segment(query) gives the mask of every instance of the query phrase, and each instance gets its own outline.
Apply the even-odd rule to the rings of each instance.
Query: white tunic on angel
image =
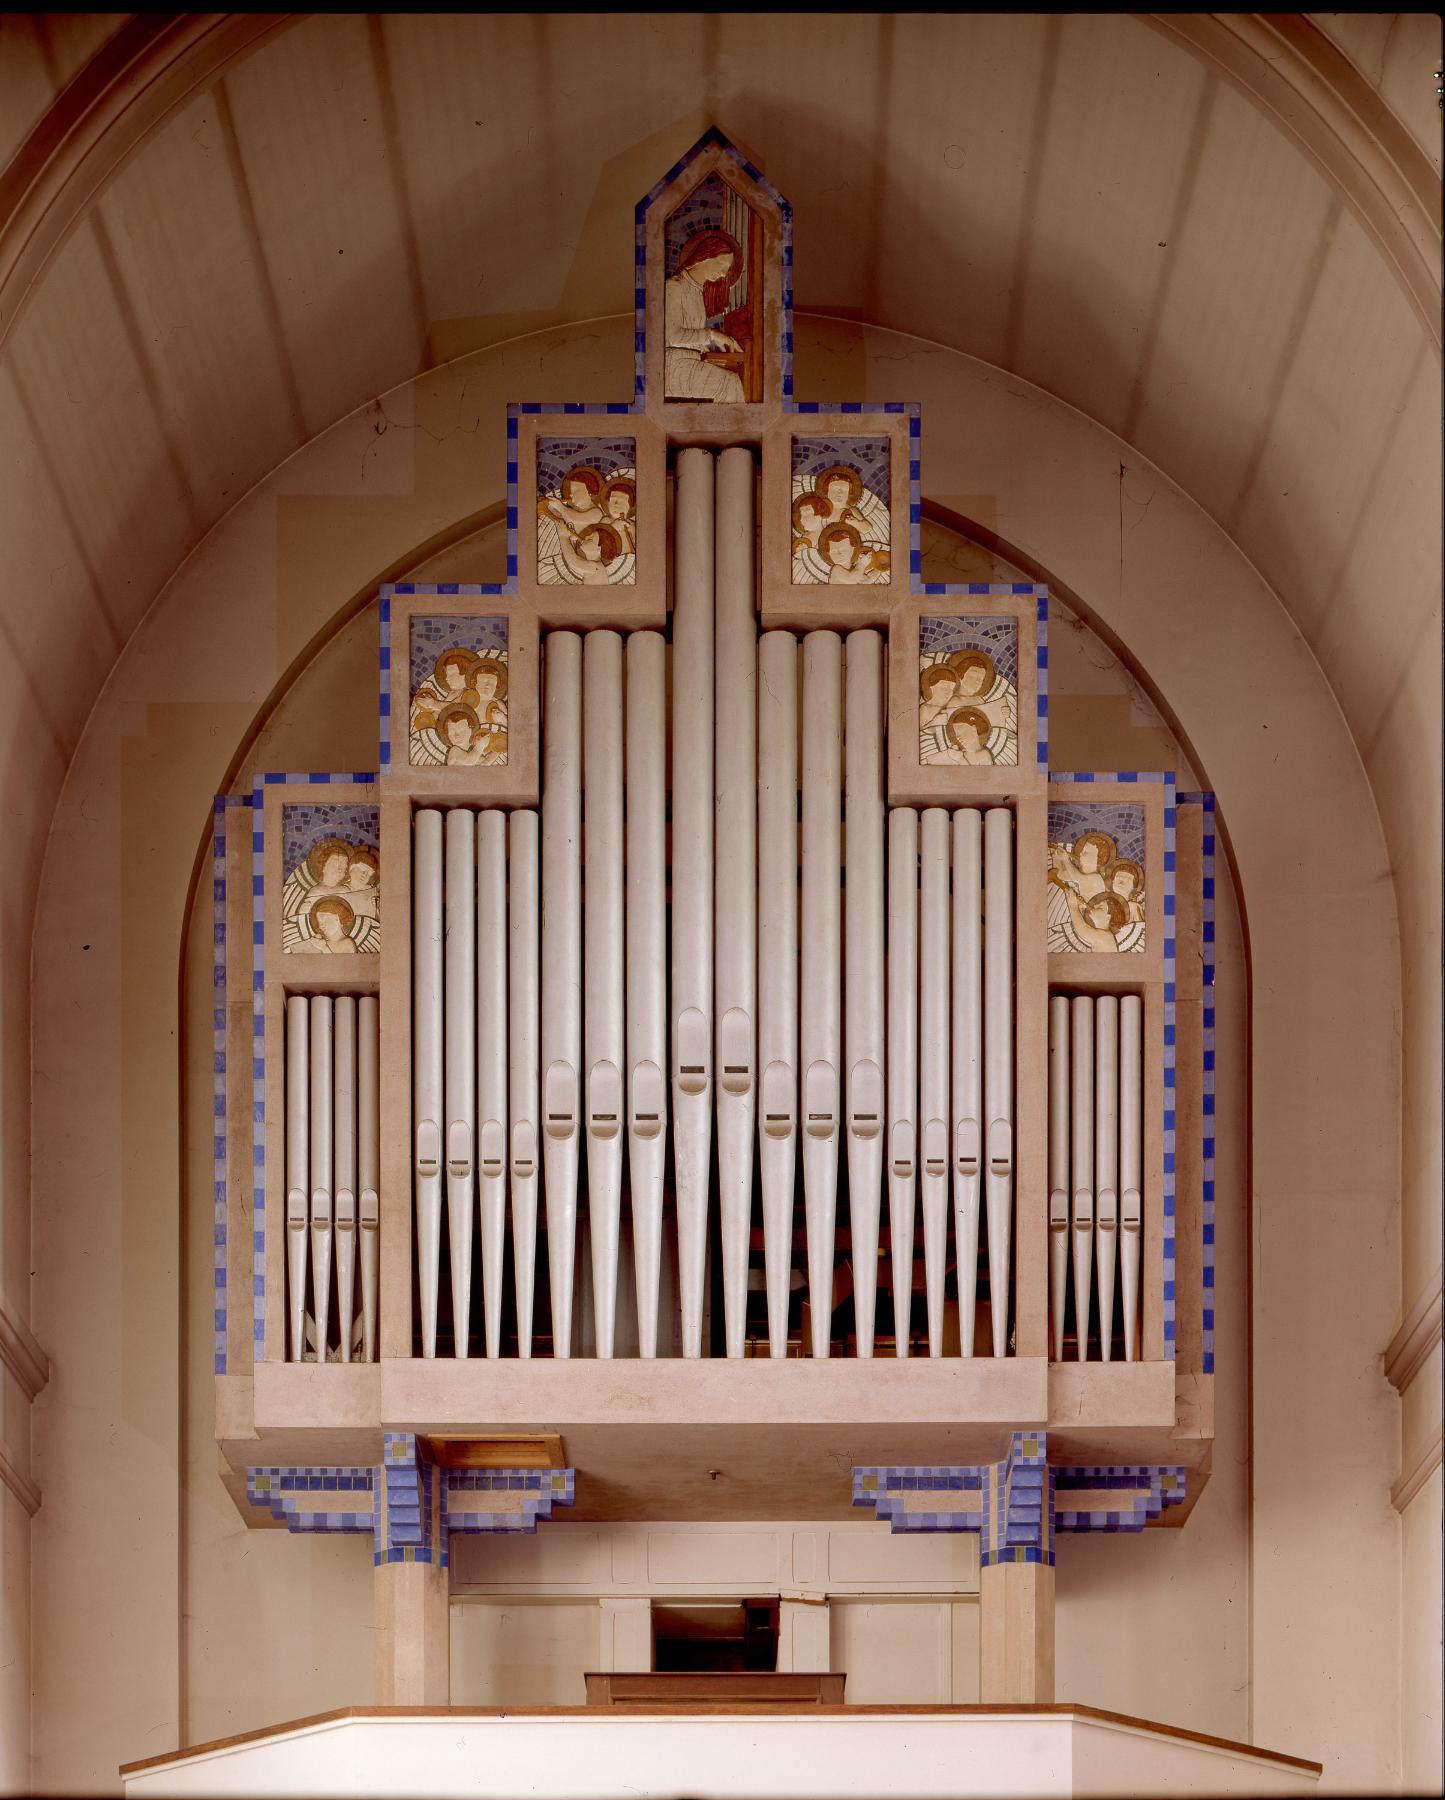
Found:
[[[1050,881],[1047,888],[1046,911],[1046,947],[1049,952],[1072,952],[1095,953],[1112,949],[1118,952],[1140,952],[1144,951],[1146,926],[1143,918],[1133,919],[1113,932],[1083,925],[1079,915],[1085,900],[1060,886],[1057,881]]]
[[[595,532],[589,539],[587,527],[580,533],[573,533],[555,517],[543,514],[538,521],[538,582],[547,585],[619,585],[632,583],[636,579],[635,529],[632,521],[603,517],[598,524],[613,533],[621,549],[621,554],[608,562],[589,554],[589,545],[597,540]]]
[[[989,719],[990,731],[983,743],[990,753],[990,760],[1000,766],[1015,766],[1018,760],[1017,739],[1017,689],[1005,676],[996,673],[992,685],[980,694],[969,694],[955,689],[947,699],[924,702],[920,709],[919,759],[921,764],[954,764],[964,760],[947,736],[947,719],[960,707],[974,707]],[[934,659],[940,663],[946,660],[946,654]]]
[[[741,378],[736,372],[702,360],[702,353],[716,348],[714,330],[708,326],[703,290],[685,271],[669,279],[664,285],[664,390],[666,398],[741,402],[745,397]]]

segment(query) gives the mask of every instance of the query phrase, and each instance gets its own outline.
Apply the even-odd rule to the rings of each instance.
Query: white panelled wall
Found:
[[[452,1540],[451,1699],[454,1705],[582,1704],[587,1670],[638,1670],[652,1667],[652,1602],[779,1599],[778,1669],[844,1672],[848,1702],[973,1703],[979,1696],[978,1540],[973,1534],[896,1537],[869,1520],[855,1523],[552,1523],[531,1537],[472,1537]]]

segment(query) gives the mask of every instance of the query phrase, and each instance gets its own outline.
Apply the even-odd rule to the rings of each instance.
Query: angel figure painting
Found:
[[[762,398],[761,284],[761,224],[745,200],[716,172],[700,182],[667,219],[664,229],[666,276],[663,293],[664,396],[668,401],[755,402]]]
[[[411,618],[410,654],[409,761],[415,767],[475,767],[506,765],[508,750],[508,637],[505,617],[430,617],[415,615]]]
[[[637,503],[636,444],[631,438],[611,441],[541,438],[537,444],[537,580],[544,585],[618,585],[636,582]]]
[[[1049,809],[1048,846],[1047,948],[1051,952],[1144,952],[1145,946],[1144,812],[1142,807],[1095,805],[1051,805]]]
[[[794,585],[847,584],[878,584],[890,580],[890,442],[884,437],[794,438],[792,450],[791,514],[792,534],[792,578]]]
[[[375,806],[308,803],[282,807],[282,841],[281,946],[283,954],[375,955],[380,951],[379,905],[380,891],[379,813]]]
[[[919,762],[928,766],[1018,766],[1018,627],[1014,618],[923,617],[920,621],[919,692]]]

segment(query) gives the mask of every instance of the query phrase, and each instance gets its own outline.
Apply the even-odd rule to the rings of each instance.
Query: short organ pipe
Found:
[[[1120,1082],[1119,1089],[1120,1283],[1126,1360],[1136,1360],[1142,1232],[1142,1105],[1143,1065],[1142,1060],[1143,1004],[1137,995],[1121,997],[1119,1025]]]
[[[445,919],[443,1009],[446,1191],[455,1356],[468,1356],[474,1207],[474,1152],[476,1095],[475,888],[475,825],[472,813],[457,808],[446,814],[444,827]]]
[[[764,634],[758,645],[758,903],[759,909],[758,1058],[762,1073],[759,1150],[770,1354],[786,1357],[796,1168],[798,1071],[798,644],[790,632],[774,631]]]
[[[362,1320],[362,1358],[368,1362],[376,1360],[378,1331],[380,1208],[380,1091],[379,1001],[375,996],[361,996],[357,1009],[357,1105],[358,1139],[357,1152],[359,1247]]]
[[[630,1187],[639,1348],[642,1357],[657,1356],[663,1196],[667,1134],[667,1048],[665,910],[666,753],[665,640],[656,632],[636,632],[626,645],[626,1008]]]
[[[508,1071],[509,1163],[518,1354],[525,1359],[532,1355],[541,1132],[540,1068],[539,823],[535,811],[517,811],[509,818],[508,987]]]
[[[1111,1360],[1118,1231],[1118,1125],[1119,1071],[1118,1046],[1119,1002],[1117,996],[1099,995],[1095,1002],[1095,1191],[1095,1254],[1101,1360]]]
[[[921,822],[919,954],[919,1112],[922,1122],[920,1161],[929,1352],[934,1358],[943,1354],[948,1205],[949,1143],[950,879],[950,825],[948,812],[934,807],[923,812]]]
[[[1079,1360],[1086,1360],[1090,1325],[1094,1220],[1094,1107],[1095,1001],[1082,995],[1072,1000],[1072,1143],[1071,1152],[1073,1201],[1072,1220],[1072,1252],[1077,1352]]]
[[[916,1188],[918,1081],[918,951],[919,822],[916,810],[899,808],[889,814],[888,927],[887,979],[888,993],[888,1177],[891,1272],[895,1325],[895,1355],[907,1358],[910,1340]]]
[[[961,1355],[973,1356],[976,1314],[979,1223],[982,1186],[980,1166],[983,1152],[983,1000],[982,967],[983,903],[983,847],[982,816],[976,809],[961,809],[953,815],[952,1111],[953,1188]]]
[[[310,1007],[306,996],[289,996],[286,1006],[286,1201],[285,1224],[290,1360],[301,1361],[304,1355],[307,1287],[310,1165]]]
[[[984,975],[985,1043],[985,1183],[989,1248],[990,1298],[993,1354],[998,1358],[1007,1354],[1009,1323],[1009,1283],[1013,1193],[1013,920],[1014,902],[1012,813],[1006,808],[990,808],[984,817],[985,909]]]
[[[343,1363],[351,1360],[355,1303],[355,1280],[358,1218],[357,1197],[357,1002],[354,997],[340,996],[335,1000],[333,1026],[334,1236],[339,1357]]]
[[[499,811],[483,811],[476,816],[476,931],[475,935],[477,1176],[480,1206],[484,1350],[489,1358],[500,1355],[507,1187],[509,1013],[506,815]]]
[[[443,1090],[443,1030],[442,1013],[443,945],[442,813],[432,808],[417,811],[414,824],[413,937],[413,1106],[414,1182],[417,1257],[423,1357],[432,1358],[436,1353],[440,1245]]]

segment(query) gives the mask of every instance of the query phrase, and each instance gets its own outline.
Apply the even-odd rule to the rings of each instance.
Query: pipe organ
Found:
[[[1212,1149],[1179,1131],[1181,1094],[1208,1118],[1210,819],[1167,773],[1065,773],[1050,765],[1046,592],[1039,586],[927,586],[919,576],[920,408],[794,402],[788,358],[789,214],[728,146],[710,138],[643,207],[636,400],[624,406],[514,407],[508,421],[510,576],[502,586],[392,584],[378,595],[380,770],[374,775],[264,775],[233,801],[251,820],[217,849],[228,1057],[218,1193],[218,1429],[233,1472],[274,1450],[312,1466],[416,1437],[439,1468],[475,1472],[554,1436],[613,1517],[812,1517],[841,1466],[995,1468],[1013,1440],[1024,1472],[1060,1455],[1163,1494],[1162,1467],[1206,1476],[1212,1433]],[[691,326],[687,243],[706,228],[712,301],[736,260],[750,265],[728,328]],[[449,1530],[475,1529],[476,1500],[448,1475]],[[741,205],[754,224],[735,242],[724,223]]]

